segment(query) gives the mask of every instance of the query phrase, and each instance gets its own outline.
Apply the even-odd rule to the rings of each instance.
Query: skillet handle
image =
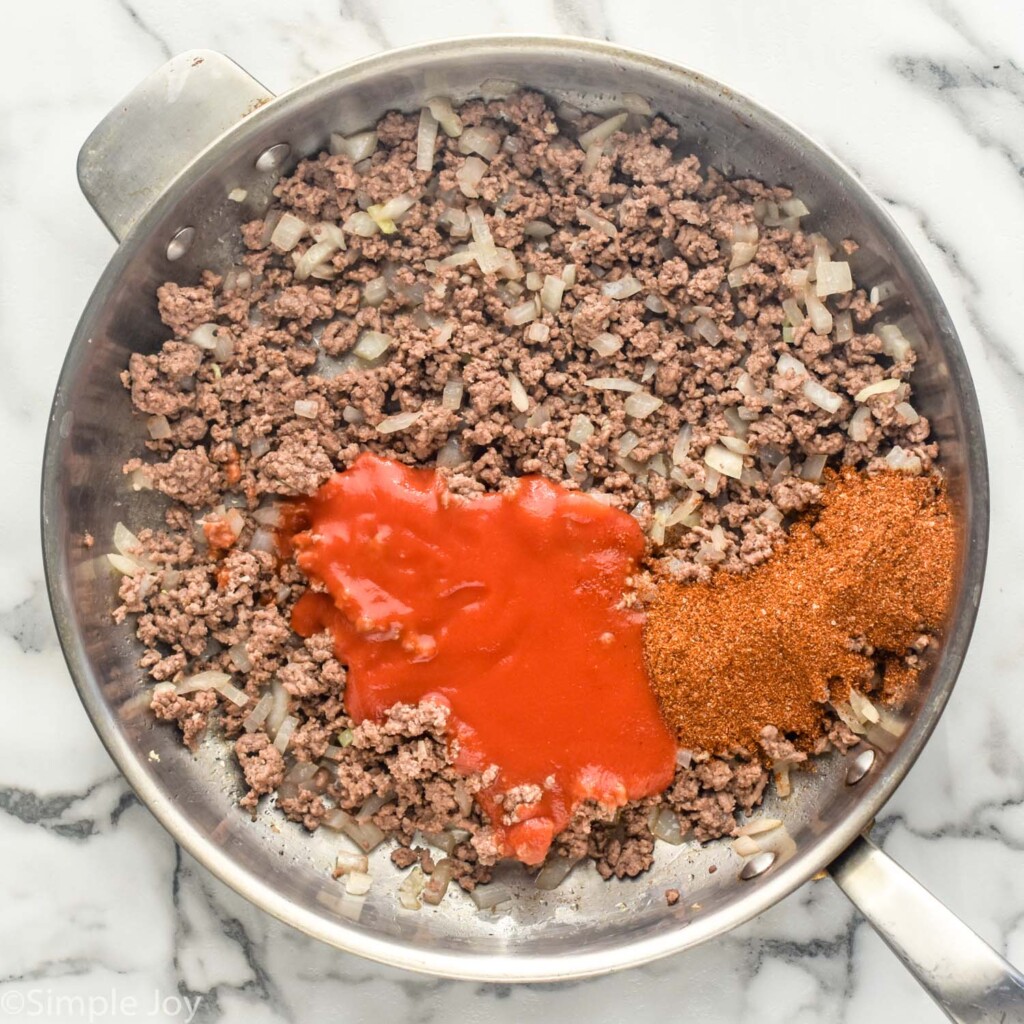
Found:
[[[944,905],[868,839],[862,835],[828,867],[833,879],[950,1019],[961,1024],[984,1024],[1024,1020],[1024,976],[972,931]]]
[[[78,154],[78,178],[85,196],[116,239],[120,241],[183,168],[206,147],[245,116],[273,98],[273,94],[223,54],[207,50],[191,50],[175,56],[135,88],[93,131]]]

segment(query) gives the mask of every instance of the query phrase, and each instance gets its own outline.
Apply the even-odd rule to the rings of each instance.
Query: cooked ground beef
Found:
[[[229,671],[251,699],[243,709],[207,690],[180,697],[167,683],[154,691],[153,709],[194,747],[216,708],[220,730],[233,741],[246,785],[245,808],[273,792],[283,812],[306,827],[378,828],[398,840],[394,863],[434,868],[417,836],[434,836],[455,863],[455,879],[467,890],[488,879],[498,854],[493,832],[471,798],[488,776],[465,778],[451,767],[445,738],[446,714],[434,705],[397,706],[383,722],[352,723],[344,707],[345,673],[326,634],[302,640],[289,629],[289,612],[307,584],[300,570],[272,554],[273,499],[310,493],[365,451],[442,470],[458,496],[507,487],[521,474],[540,473],[632,512],[651,537],[647,570],[703,580],[717,567],[740,573],[766,559],[784,536],[784,518],[811,506],[820,495],[813,456],[870,470],[896,443],[928,469],[936,453],[926,420],[905,414],[914,352],[890,348],[870,329],[877,311],[862,289],[829,299],[837,325],[819,335],[808,320],[800,279],[812,260],[833,250],[784,211],[791,192],[701,169],[667,120],[632,117],[602,148],[586,153],[571,139],[600,120],[591,114],[567,125],[538,93],[522,92],[499,102],[470,101],[458,111],[464,126],[493,131],[500,147],[474,185],[465,174],[476,160],[442,131],[432,172],[415,169],[417,116],[390,112],[379,122],[377,152],[354,166],[347,156],[322,153],[304,160],[277,185],[267,217],[241,226],[245,252],[237,266],[206,272],[194,287],[168,283],[158,290],[159,312],[171,335],[154,355],[133,354],[122,377],[135,409],[149,420],[148,456],[124,467],[169,497],[165,528],[138,535],[145,564],[122,580],[117,618],[135,615],[143,666],[158,683],[206,669]],[[730,759],[694,752],[665,794],[615,811],[585,806],[555,844],[555,855],[593,858],[602,877],[634,877],[649,866],[654,852],[651,811],[667,804],[699,841],[729,834],[764,798],[770,759],[801,760],[786,738],[766,731],[760,751],[739,751]],[[786,352],[839,400],[829,413],[805,396],[802,376],[776,366]],[[587,385],[594,378],[617,378],[659,400],[645,416],[627,415],[628,392]],[[743,457],[739,480],[711,470],[703,455],[722,439]],[[857,391],[887,377],[899,387],[873,400],[858,432],[849,426]],[[814,754],[857,741],[845,727],[825,719]],[[236,542],[212,549],[195,515],[217,539],[232,520],[224,505],[236,510]],[[413,200],[393,228],[377,208],[404,193]],[[277,709],[258,724],[245,719],[269,688]],[[285,714],[294,731],[282,754],[271,742]],[[286,216],[304,222],[300,241],[285,249]],[[387,351],[365,359],[370,332],[386,335]],[[757,237],[753,259],[739,268],[740,237]],[[377,428],[400,413],[416,414],[403,429],[385,433]],[[505,812],[537,798],[522,786]],[[686,500],[691,514],[669,521]]]

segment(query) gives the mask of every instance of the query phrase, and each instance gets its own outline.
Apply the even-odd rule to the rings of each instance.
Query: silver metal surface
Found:
[[[825,867],[863,832],[913,762],[942,712],[967,648],[982,585],[988,523],[988,489],[981,421],[971,379],[951,322],[925,269],[892,221],[849,172],[797,130],[742,96],[690,70],[596,41],[507,37],[443,42],[382,54],[331,73],[261,106],[190,161],[179,151],[181,172],[142,191],[139,206],[113,214],[93,175],[82,186],[115,224],[134,224],[100,280],[71,343],[53,404],[43,475],[43,537],[49,594],[68,665],[99,734],[141,799],[186,849],[217,876],[273,915],[329,943],[383,962],[442,975],[508,982],[598,975],[691,947],[754,917]],[[479,911],[460,892],[416,914],[399,908],[383,850],[375,854],[378,878],[365,901],[345,896],[328,874],[337,840],[285,822],[265,808],[254,823],[234,806],[240,779],[227,750],[210,739],[194,758],[144,710],[143,682],[130,625],[112,625],[115,584],[101,555],[118,519],[137,529],[158,522],[163,504],[153,492],[132,492],[119,467],[140,448],[146,430],[116,380],[132,350],[156,350],[167,336],[156,315],[153,290],[166,279],[192,284],[204,267],[227,269],[240,253],[239,222],[262,214],[279,171],[326,144],[330,131],[351,132],[369,125],[388,108],[415,110],[430,96],[445,92],[457,101],[479,93],[485,78],[519,81],[590,110],[616,110],[624,93],[640,93],[680,127],[681,146],[726,171],[792,185],[811,207],[813,229],[861,242],[854,269],[860,281],[895,283],[884,317],[913,317],[919,355],[914,400],[942,443],[951,496],[960,514],[958,593],[940,654],[931,666],[905,729],[857,787],[845,785],[850,758],[836,757],[796,779],[790,799],[770,798],[764,812],[786,823],[758,842],[776,855],[770,870],[746,882],[736,878],[742,864],[728,844],[661,846],[654,870],[639,879],[606,883],[582,866],[555,892],[538,892],[514,865],[501,872],[518,897],[496,913]],[[236,95],[223,110],[212,91],[195,110],[197,139],[239,114]],[[167,261],[167,244],[184,225],[196,228],[194,244],[174,263]],[[291,151],[284,168],[257,168],[259,155],[285,142]],[[684,898],[669,908],[664,889],[679,888]],[[242,205],[226,199],[235,187],[248,192]],[[84,530],[98,539],[95,549],[81,545]]]
[[[137,87],[95,128],[79,152],[78,175],[82,189],[115,238],[122,239],[188,161],[245,116],[273,97],[271,93],[232,61],[216,51],[192,50],[171,59]]]
[[[739,878],[745,882],[764,874],[774,863],[777,855],[772,851],[763,851],[752,856],[745,861],[739,873]]]
[[[866,838],[860,836],[828,869],[835,881],[952,1021],[962,1024],[1005,1024],[1024,1020],[1024,976],[997,953],[903,869]]]
[[[873,748],[868,748],[856,754],[847,771],[846,780],[847,785],[854,785],[858,783],[866,776],[873,766],[877,755]]]

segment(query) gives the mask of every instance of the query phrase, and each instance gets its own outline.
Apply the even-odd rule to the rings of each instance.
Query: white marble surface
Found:
[[[1024,422],[1024,344],[1018,327],[1024,222],[1024,8],[1007,0],[893,0],[695,3],[691,0],[430,0],[248,0],[244,4],[205,0],[67,0],[5,7],[5,59],[0,64],[0,330],[0,413],[8,496],[0,511],[4,587],[0,597],[0,679],[6,715],[0,754],[0,1010],[3,1020],[173,1020],[270,1022],[315,1020],[365,1021],[674,1020],[802,1024],[942,1019],[939,1013],[828,881],[811,884],[759,920],[723,940],[644,969],[585,983],[514,988],[431,980],[376,966],[322,947],[253,909],[182,854],[128,791],[91,730],[61,659],[46,606],[38,542],[37,489],[46,412],[68,337],[113,244],[77,189],[74,160],[80,143],[113,103],[172,53],[199,45],[224,50],[278,92],[346,61],[384,48],[451,34],[515,31],[593,35],[657,52],[707,71],[775,108],[832,148],[887,202],[938,282],[961,333],[985,412],[993,473],[993,531],[986,594],[962,680],[938,733],[877,825],[883,845],[997,948],[1024,963],[1024,764],[1021,656],[1024,652],[1024,558],[1019,540]]]

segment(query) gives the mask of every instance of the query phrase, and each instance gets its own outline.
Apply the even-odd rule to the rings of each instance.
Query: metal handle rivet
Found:
[[[255,162],[256,169],[262,171],[270,171],[279,168],[287,159],[291,152],[291,146],[286,143],[280,143],[270,147],[261,153]]]
[[[749,858],[742,867],[739,874],[740,879],[745,880],[750,880],[762,874],[770,868],[776,859],[776,852],[765,850]]]
[[[171,240],[167,247],[166,254],[168,260],[175,261],[184,256],[189,250],[195,238],[196,231],[194,227],[188,226],[177,231]]]
[[[876,751],[871,748],[867,748],[857,755],[851,764],[846,775],[846,781],[847,785],[853,785],[859,782],[868,774],[874,763],[876,756]]]

